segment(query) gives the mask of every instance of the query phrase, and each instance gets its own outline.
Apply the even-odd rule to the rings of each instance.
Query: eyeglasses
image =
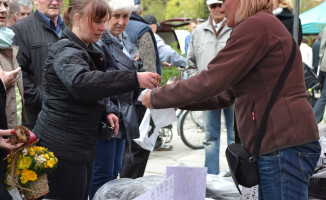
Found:
[[[211,9],[215,9],[217,7],[221,8],[222,4],[217,3],[213,4],[209,5],[209,6]]]

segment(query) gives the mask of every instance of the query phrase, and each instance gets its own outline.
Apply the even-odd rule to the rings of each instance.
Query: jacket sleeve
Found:
[[[185,110],[194,110],[198,111],[211,110],[221,109],[229,107],[233,105],[235,100],[235,96],[234,95],[230,89],[226,90],[225,90],[212,98],[206,100],[181,107],[180,108],[180,109]]]
[[[54,70],[58,77],[75,98],[81,101],[90,102],[98,100],[107,97],[126,92],[133,91],[137,91],[139,87],[136,71],[131,70],[103,72],[98,70],[91,71],[87,62],[82,58],[86,56],[84,54],[82,51],[71,51],[71,48],[66,48],[66,50],[62,50],[59,54],[57,54],[54,60],[53,66]]]
[[[223,91],[230,88],[244,78],[268,52],[268,43],[264,26],[258,26],[259,28],[253,30],[252,26],[256,26],[256,21],[254,20],[246,23],[242,23],[235,27],[226,45],[208,65],[208,70],[204,70],[199,74],[174,84],[169,84],[162,87],[153,89],[151,93],[151,103],[154,108],[161,108],[180,107],[208,99]]]
[[[196,32],[196,28],[191,35],[190,42],[187,54],[187,63],[186,70],[188,75],[191,76],[192,76],[198,73],[198,69],[196,61],[194,45],[194,41]]]
[[[13,44],[20,47],[19,48],[16,58],[18,62],[18,63],[22,70],[23,80],[24,92],[25,104],[29,105],[30,106],[37,106],[41,107],[43,98],[43,94],[41,86],[38,86],[31,82],[31,74],[33,74],[34,69],[31,68],[34,67],[30,65],[31,61],[30,48],[29,44],[26,42],[28,41],[26,37],[23,36],[27,34],[20,33],[22,32],[21,31],[18,27],[14,26],[13,29],[15,35],[13,39]]]
[[[186,59],[183,57],[177,52],[171,48],[171,46],[165,44],[165,43],[162,38],[161,38],[157,35],[155,35],[156,40],[158,49],[160,62],[167,62],[175,66],[185,68],[186,66]]]
[[[139,47],[139,55],[141,62],[142,60],[143,67],[141,71],[145,71],[150,72],[157,73],[156,66],[156,56],[154,44],[155,41],[153,41],[152,37],[149,31],[147,31],[137,40],[137,44]]]

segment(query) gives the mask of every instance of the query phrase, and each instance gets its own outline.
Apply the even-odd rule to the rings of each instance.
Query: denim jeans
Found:
[[[221,110],[214,110],[210,111],[204,111],[204,120],[205,134],[206,134],[204,143],[205,151],[205,165],[208,169],[207,173],[212,174],[219,174],[219,159],[220,141],[221,119]],[[225,117],[227,132],[227,143],[230,144],[234,142],[234,132],[233,128],[234,124],[234,111],[233,106],[229,108],[223,109],[223,112]]]
[[[317,122],[318,123],[322,121],[325,109],[326,101],[326,72],[320,71],[321,75],[324,77],[323,88],[321,92],[321,96],[320,96],[315,104],[314,109],[314,111]]]
[[[321,148],[318,141],[307,143],[307,144],[291,147],[260,156],[258,160],[258,166],[261,182],[259,185],[259,199],[262,200],[308,200],[308,192],[309,180],[314,171],[320,156]]]
[[[96,146],[96,158],[94,164],[94,171],[92,183],[90,193],[90,199],[92,199],[98,189],[103,185],[108,182],[117,178],[119,173],[121,169],[124,149],[125,139],[112,138],[111,140],[99,140]]]

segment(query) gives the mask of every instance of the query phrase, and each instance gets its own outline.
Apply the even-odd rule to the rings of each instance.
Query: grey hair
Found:
[[[32,4],[30,0],[15,0],[19,5],[24,7],[32,9],[30,8],[32,8]]]
[[[134,0],[122,0],[124,1],[118,0],[105,0],[106,2],[109,6],[112,12],[119,10],[124,10],[129,12],[130,14],[132,10],[132,8],[134,5]]]
[[[139,15],[142,13],[143,9],[141,4],[137,4],[139,5],[134,5],[132,9],[132,13],[133,12]]]
[[[17,11],[19,14],[19,16],[21,12],[19,4],[14,0],[11,1],[10,0],[8,4],[9,8],[9,17],[16,13]]]

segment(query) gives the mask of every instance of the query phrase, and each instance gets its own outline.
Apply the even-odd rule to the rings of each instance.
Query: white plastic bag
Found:
[[[147,109],[140,126],[139,129],[140,133],[140,137],[136,139],[134,139],[135,142],[144,149],[151,151],[154,149],[156,140],[158,136],[160,128],[168,125],[171,124],[177,120],[176,114],[174,109],[172,108],[168,108],[170,109]]]

